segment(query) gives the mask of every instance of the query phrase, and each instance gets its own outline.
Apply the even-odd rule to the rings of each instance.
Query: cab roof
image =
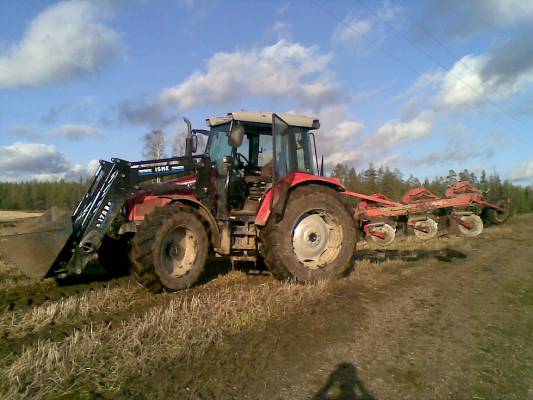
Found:
[[[229,113],[225,116],[219,117],[211,117],[206,120],[207,124],[211,127],[221,125],[233,121],[249,122],[250,123],[272,124],[272,112],[237,111]],[[305,115],[288,114],[284,113],[285,114],[277,114],[290,126],[318,129],[320,126],[319,120]]]

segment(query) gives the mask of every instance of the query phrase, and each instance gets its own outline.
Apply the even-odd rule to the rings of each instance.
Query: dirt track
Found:
[[[0,323],[0,354],[5,360],[0,366],[0,373],[7,383],[0,387],[7,397],[57,397],[59,387],[69,388],[66,397],[112,398],[121,397],[167,398],[330,399],[533,399],[533,215],[515,217],[505,225],[488,229],[477,239],[450,238],[423,244],[401,244],[389,250],[378,251],[362,248],[359,252],[358,269],[345,280],[322,286],[288,288],[269,277],[230,273],[191,290],[171,295],[152,296],[126,278],[105,283],[109,288],[94,285],[59,287],[54,282],[34,283],[17,276],[9,267],[1,274],[5,283],[0,289],[0,307],[4,311]],[[60,354],[58,361],[77,367],[67,371],[52,363],[40,382],[23,358],[33,356],[37,365],[41,349],[47,346]],[[144,331],[137,344],[123,343],[122,349],[106,348],[105,338],[116,338],[110,332],[135,333],[141,324],[144,330],[163,327],[157,343]],[[185,323],[190,324],[190,336],[182,336],[188,352],[159,354],[171,336]],[[69,345],[81,341],[100,357],[109,358],[93,376],[89,367],[82,374],[83,361],[93,356],[90,350],[78,355]],[[171,316],[171,322],[157,322],[147,328],[145,316],[162,311],[177,301],[181,308]],[[28,299],[36,291],[45,297],[38,301],[18,300],[11,310],[8,295]],[[115,360],[129,351],[138,359],[149,360],[140,364]],[[71,297],[77,301],[76,309],[69,309]],[[90,325],[92,340],[85,330]],[[86,336],[71,339],[81,332]],[[210,331],[208,338],[200,333]]]

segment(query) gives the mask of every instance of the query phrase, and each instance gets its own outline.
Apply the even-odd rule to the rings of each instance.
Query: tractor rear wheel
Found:
[[[261,234],[261,243],[266,264],[275,277],[281,280],[292,279],[301,282],[312,282],[345,276],[353,267],[356,242],[356,232],[352,215],[340,200],[339,195],[335,190],[321,185],[306,185],[295,189],[290,193],[287,206],[282,220],[278,222],[272,216]]]
[[[142,285],[155,292],[168,291],[175,291],[192,286],[199,278],[204,270],[209,248],[209,242],[206,230],[199,216],[193,208],[176,204],[172,204],[158,208],[146,216],[132,240],[132,250],[130,254],[132,265],[132,274]]]

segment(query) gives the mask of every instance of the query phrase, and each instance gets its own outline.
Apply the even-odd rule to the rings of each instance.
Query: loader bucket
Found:
[[[71,212],[53,208],[40,217],[21,220],[11,223],[4,223],[0,230],[0,253],[30,278],[45,278],[72,233]]]

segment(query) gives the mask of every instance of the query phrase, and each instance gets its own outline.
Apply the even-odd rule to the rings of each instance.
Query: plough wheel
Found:
[[[503,211],[499,211],[495,209],[489,208],[485,208],[485,214],[487,218],[492,224],[497,225],[503,224],[509,217],[511,213],[511,204],[510,199],[502,199],[496,203],[496,205],[503,208]]]
[[[475,237],[482,233],[483,227],[483,223],[481,219],[478,215],[473,214],[471,215],[467,215],[459,217],[458,225],[458,229],[460,233],[464,236],[469,237]]]
[[[381,246],[385,246],[389,245],[394,241],[395,237],[395,229],[391,225],[387,224],[377,226],[373,227],[369,234],[373,242]]]
[[[418,239],[425,240],[429,240],[433,238],[437,235],[438,230],[438,226],[437,222],[430,218],[426,219],[427,220],[416,221],[413,226],[415,235]]]

